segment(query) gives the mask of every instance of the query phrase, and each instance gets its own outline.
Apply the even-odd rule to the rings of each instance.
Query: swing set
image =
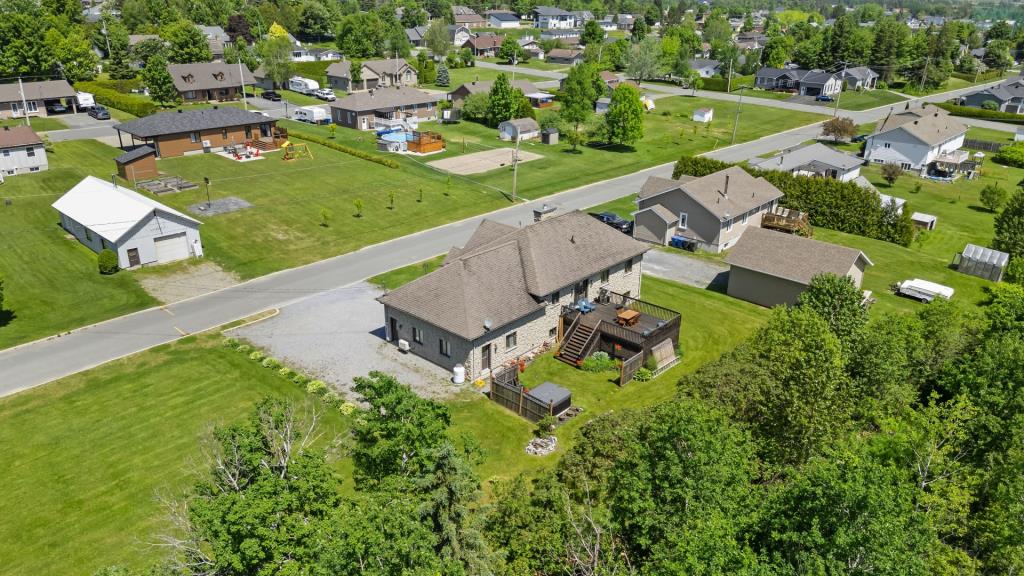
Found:
[[[283,153],[282,160],[289,161],[304,158],[312,159],[313,155],[309,149],[307,144],[302,143],[296,144],[286,140],[282,145]]]

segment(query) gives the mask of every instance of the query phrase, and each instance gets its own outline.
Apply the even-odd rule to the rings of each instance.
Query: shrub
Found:
[[[957,116],[993,120],[1016,124],[1024,124],[1024,117],[1018,114],[986,109],[940,102],[934,104],[934,105],[946,110],[952,115]]]
[[[297,130],[289,128],[289,137],[314,143],[322,146],[391,168],[398,169],[400,166],[397,161],[374,154],[353,148]]]
[[[993,212],[999,211],[1009,198],[1008,192],[997,184],[988,184],[980,191],[980,202],[988,211]]]
[[[328,392],[328,388],[325,382],[318,380],[310,380],[306,386],[306,392],[318,396],[322,396]]]
[[[597,372],[614,371],[618,368],[616,361],[610,357],[607,353],[600,351],[594,353],[582,361],[581,367],[584,371],[591,372]]]
[[[248,354],[252,349],[251,345],[246,344],[242,344],[236,348],[237,351],[244,354]]]
[[[230,338],[226,338],[222,341],[222,345],[229,348],[236,348],[240,345],[238,339],[229,337]]]
[[[100,274],[106,275],[110,275],[115,273],[119,270],[117,254],[113,250],[107,249],[103,249],[98,256],[98,269]]]
[[[281,363],[276,359],[272,357],[265,357],[261,363],[263,367],[276,370],[281,368]]]
[[[1004,280],[1012,283],[1024,285],[1024,257],[1017,257],[1011,259],[1004,272]]]
[[[534,433],[536,437],[546,437],[552,432],[557,422],[557,421],[552,415],[547,415],[537,421]]]
[[[311,379],[307,376],[300,373],[296,373],[292,379],[293,382],[301,386],[305,386]]]
[[[265,358],[265,354],[261,351],[255,350],[249,354],[249,358],[254,361],[260,362]]]
[[[651,380],[653,376],[653,372],[649,369],[645,367],[641,367],[635,372],[633,376],[633,380],[640,382],[646,382]]]
[[[887,163],[882,165],[881,172],[883,178],[891,187],[895,182],[902,174],[903,170],[901,166],[895,163]]]
[[[138,96],[123,93],[95,82],[79,82],[75,84],[76,90],[92,93],[96,102],[105,106],[126,112],[140,117],[152,115],[160,108],[153,102]]]
[[[1005,146],[993,156],[993,161],[1000,164],[1020,168],[1024,167],[1024,143],[1016,143],[1011,145]]]
[[[339,411],[344,415],[350,415],[354,412],[356,408],[355,404],[348,402],[343,402],[339,407]]]
[[[322,395],[322,400],[329,406],[337,406],[341,404],[342,398],[335,391],[331,390]]]
[[[278,371],[279,375],[285,379],[292,380],[297,372],[286,366],[282,366]]]

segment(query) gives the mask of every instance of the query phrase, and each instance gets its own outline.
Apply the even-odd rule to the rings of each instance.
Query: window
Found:
[[[517,345],[517,332],[513,332],[505,336],[505,341],[506,349],[514,349]]]
[[[246,126],[245,129],[245,137],[248,141],[248,139],[252,139],[252,127],[250,126]]]
[[[607,268],[606,270],[602,271],[600,275],[600,281],[603,285],[609,282],[610,272]]]
[[[884,143],[884,148],[891,148],[891,143],[887,142]]]
[[[549,330],[549,338],[557,338],[558,330],[557,326],[550,329]]]
[[[35,101],[28,101],[27,103],[29,112],[36,112],[38,108],[38,103]]]
[[[28,157],[35,157],[35,152],[34,147],[27,147],[26,149],[26,153]]]
[[[11,153],[12,152],[8,149],[4,149],[2,153],[3,157],[10,157]]]
[[[450,342],[440,337],[439,342],[439,352],[442,356],[446,357],[450,357],[451,353]]]
[[[87,228],[85,228],[85,236],[87,241],[90,242],[92,241],[92,236],[91,231]]]
[[[229,139],[228,138],[228,131],[225,127],[223,130],[222,128],[222,138],[225,140]]]
[[[733,227],[733,223],[734,221],[733,219],[729,219],[726,223],[726,231],[731,231]]]
[[[903,170],[910,170],[912,167],[910,163],[902,162],[900,165]]]
[[[413,341],[417,343],[422,344],[423,340],[423,334],[422,330],[414,326],[413,328],[412,326]]]
[[[184,98],[187,99],[194,99],[195,97],[195,91],[185,91]]]
[[[679,215],[679,222],[678,227],[681,229],[686,230],[687,228],[688,214],[682,211]]]
[[[748,217],[748,213],[744,213],[742,217],[741,225],[742,224],[744,225],[747,224]]]
[[[559,290],[555,290],[551,295],[550,302],[553,305],[558,303],[560,299],[561,295]]]
[[[35,167],[30,167],[29,170],[31,172],[37,172],[41,169],[37,166],[33,166]]]
[[[190,142],[192,143],[196,143],[200,142],[200,133],[198,132],[191,132],[190,135]]]
[[[626,261],[626,263],[624,269],[625,274],[629,274],[632,272],[633,266],[633,259],[630,259]]]

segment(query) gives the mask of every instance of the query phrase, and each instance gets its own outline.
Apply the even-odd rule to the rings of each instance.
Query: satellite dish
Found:
[[[489,331],[492,327],[492,321],[489,319],[485,319],[483,325],[485,329]]]

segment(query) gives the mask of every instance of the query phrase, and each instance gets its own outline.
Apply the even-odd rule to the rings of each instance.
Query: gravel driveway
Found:
[[[723,263],[719,263],[687,255],[681,252],[677,253],[656,249],[652,249],[645,254],[643,262],[643,273],[669,280],[701,288],[707,288],[724,289],[727,281],[728,266]]]
[[[233,335],[249,340],[286,364],[328,382],[349,399],[356,399],[352,389],[352,379],[376,370],[392,374],[422,396],[430,398],[447,398],[467,388],[472,384],[455,385],[451,383],[448,373],[439,367],[417,356],[399,352],[396,347],[384,340],[384,321],[383,306],[374,299],[383,292],[378,288],[366,283],[357,283],[282,307],[278,316],[235,330]]]

